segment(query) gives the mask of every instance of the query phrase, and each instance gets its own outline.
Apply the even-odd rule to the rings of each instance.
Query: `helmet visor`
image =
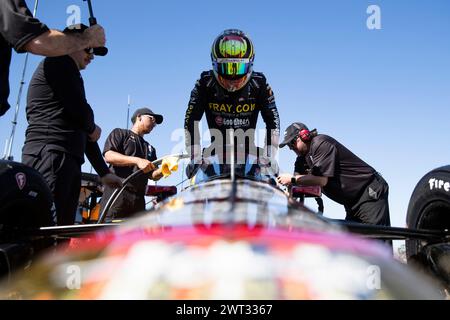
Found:
[[[221,59],[217,59],[213,64],[214,71],[221,76],[226,79],[237,79],[243,77],[251,72],[252,64],[250,59],[242,59],[225,58]]]

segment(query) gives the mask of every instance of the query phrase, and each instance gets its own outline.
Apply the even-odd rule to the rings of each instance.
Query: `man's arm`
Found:
[[[263,85],[261,97],[262,103],[261,114],[266,126],[265,151],[268,157],[272,157],[275,156],[278,149],[280,130],[280,119],[276,104],[274,95],[272,90],[270,86],[267,82],[264,76],[260,75],[263,77]]]
[[[89,47],[90,48],[103,47],[106,41],[104,30],[100,25],[95,25],[86,30],[81,34],[66,34],[57,30],[50,30],[33,39],[32,39],[23,46],[23,50],[39,55],[47,56],[49,57],[67,55],[74,52],[82,50]]]
[[[151,161],[142,158],[131,156],[127,156],[122,154],[115,151],[110,150],[105,153],[105,158],[106,162],[112,165],[117,166],[136,166],[140,169],[147,173],[155,169],[155,167]]]
[[[101,152],[97,142],[87,141],[85,153],[88,159],[100,177],[103,185],[107,185],[113,188],[118,188],[122,187],[122,179],[111,173],[104,160],[101,154]]]
[[[65,34],[60,31],[55,30],[51,30],[43,23],[33,17],[24,0],[3,0],[0,3],[0,33],[14,48],[19,53],[27,51],[35,54],[52,57],[66,55],[90,47],[99,47],[104,46],[106,41],[104,29],[99,24],[85,30],[82,34]]]
[[[25,1],[23,0],[2,0],[0,3],[0,33],[7,42],[19,53],[25,52],[24,45],[33,39],[49,31],[48,27],[37,19],[33,17]]]
[[[328,177],[318,176],[316,176],[309,174],[307,175],[299,175],[295,176],[296,181],[295,185],[313,186],[317,186],[324,187],[328,184]]]
[[[325,187],[328,183],[328,177],[319,176],[315,176],[310,174],[304,175],[299,175],[283,174],[278,177],[277,178],[278,183],[288,186],[293,184],[292,181],[295,177],[295,181],[294,185],[312,186],[316,186]]]
[[[94,169],[98,174],[101,178],[109,173],[110,173],[109,169],[104,160],[101,154],[101,152],[98,143],[96,142],[87,141],[86,146],[85,153],[89,161],[92,165]]]
[[[199,122],[200,122],[204,112],[203,99],[202,94],[201,79],[197,81],[197,82],[194,88],[191,93],[189,104],[188,108],[185,114],[185,122],[184,126],[185,132],[185,138],[186,150],[193,160],[197,156],[201,155],[200,140]]]

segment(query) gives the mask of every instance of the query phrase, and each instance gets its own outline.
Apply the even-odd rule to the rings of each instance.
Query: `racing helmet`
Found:
[[[212,46],[211,56],[214,75],[221,86],[227,91],[232,92],[240,90],[247,84],[251,77],[253,69],[253,63],[255,54],[253,44],[249,37],[242,31],[235,29],[229,29],[222,32],[215,40]]]

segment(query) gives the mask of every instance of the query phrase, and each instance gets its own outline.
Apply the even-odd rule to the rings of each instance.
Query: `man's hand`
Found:
[[[151,171],[155,170],[155,168],[154,164],[150,161],[145,159],[139,158],[137,158],[136,166],[145,173],[147,173]]]
[[[102,130],[101,129],[100,127],[96,125],[95,128],[95,129],[92,133],[88,135],[90,141],[95,142],[96,142],[100,139]]]
[[[92,26],[86,30],[85,29],[84,33],[88,39],[89,47],[93,48],[104,47],[106,43],[106,38],[104,29],[99,24]]]
[[[118,188],[122,187],[122,179],[119,177],[111,173],[109,173],[101,178],[101,181],[103,185],[106,185],[112,188]]]
[[[290,186],[292,183],[291,181],[294,176],[290,174],[283,174],[277,177],[277,181],[278,183],[286,186]]]

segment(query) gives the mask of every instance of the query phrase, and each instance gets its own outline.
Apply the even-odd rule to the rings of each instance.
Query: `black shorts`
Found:
[[[377,173],[371,183],[366,187],[359,200],[351,206],[345,206],[347,214],[346,220],[349,221],[368,224],[384,226],[390,226],[390,217],[388,200],[389,188],[388,183]]]
[[[41,173],[46,181],[53,195],[56,211],[58,225],[74,225],[77,210],[81,183],[81,166],[76,158],[67,153],[50,149],[47,145],[36,155],[23,154],[22,161],[25,165],[32,167]]]

